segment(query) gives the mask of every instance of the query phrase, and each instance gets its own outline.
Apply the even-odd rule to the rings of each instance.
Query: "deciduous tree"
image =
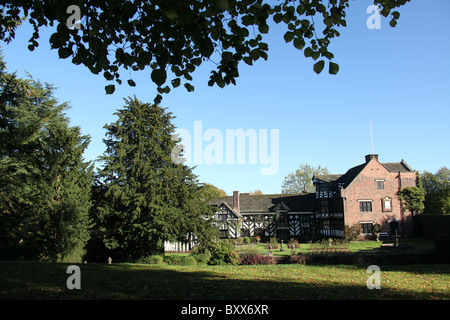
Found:
[[[120,69],[141,70],[150,69],[151,80],[157,85],[158,95],[155,101],[160,101],[161,95],[183,84],[188,91],[193,91],[192,74],[204,61],[214,61],[208,85],[221,87],[236,83],[241,62],[251,65],[261,59],[267,60],[269,48],[263,37],[270,32],[270,22],[285,24],[284,40],[303,52],[304,56],[313,59],[315,72],[320,73],[328,62],[328,73],[337,74],[339,67],[329,49],[332,40],[340,35],[339,29],[347,26],[346,13],[351,2],[347,0],[283,0],[276,2],[264,0],[182,0],[124,1],[120,0],[98,1],[73,0],[69,1],[5,0],[0,19],[0,39],[9,42],[14,38],[16,29],[24,17],[35,27],[27,48],[32,51],[39,45],[40,29],[44,26],[56,26],[56,30],[49,39],[53,49],[58,50],[59,57],[63,59],[71,58],[74,64],[84,64],[93,74],[101,74],[112,83],[105,87],[107,94],[114,93],[115,84],[122,84]],[[373,0],[374,4],[379,6],[381,15],[391,19],[390,26],[395,26],[400,15],[396,10],[410,0]],[[81,19],[81,29],[67,27],[73,24],[72,11],[67,12],[69,5],[79,8]],[[127,79],[129,86],[136,86],[134,79]]]
[[[313,184],[312,179],[314,175],[327,174],[329,173],[327,168],[319,166],[317,167],[312,167],[307,164],[302,164],[296,171],[287,175],[284,180],[282,186],[282,193],[287,194],[301,193],[310,192],[316,192]]]

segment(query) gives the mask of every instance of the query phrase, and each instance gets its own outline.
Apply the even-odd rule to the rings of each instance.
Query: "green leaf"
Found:
[[[339,65],[335,63],[331,62],[329,64],[329,74],[337,74],[339,70]]]
[[[294,36],[294,32],[290,31],[289,31],[285,33],[284,38],[284,39],[286,42],[287,43],[293,40]]]
[[[258,45],[258,41],[254,39],[250,39],[252,40],[248,40],[250,41],[248,42],[251,47],[256,47]]]
[[[127,81],[130,86],[135,87],[136,86],[135,82],[131,79],[130,79]]]
[[[195,88],[191,84],[187,83],[184,84],[184,85],[188,92],[193,92]]]
[[[312,60],[316,60],[320,57],[320,53],[317,51],[313,51],[315,52],[312,52],[311,57],[314,59]]]
[[[114,79],[114,74],[113,76],[110,72],[106,71],[105,71],[103,75],[104,75],[105,79],[110,81]]]
[[[313,67],[314,71],[318,74],[320,74],[323,69],[325,64],[324,60],[320,60],[319,62],[315,63]]]
[[[284,15],[280,13],[276,13],[273,17],[274,22],[278,24],[279,23],[282,21],[283,16]]]
[[[305,45],[305,42],[302,38],[296,37],[293,42],[294,47],[300,50],[302,50]]]
[[[173,87],[175,88],[179,86],[180,84],[180,78],[176,78],[171,81]]]
[[[160,86],[165,83],[167,76],[165,69],[160,68],[158,69],[154,69],[151,74],[151,78],[153,82],[159,86]]]
[[[389,23],[391,27],[395,27],[397,24],[397,22],[395,18],[393,18]]]
[[[304,52],[305,57],[310,57],[312,55],[313,51],[311,48],[312,47],[309,47],[305,49]]]
[[[109,86],[105,86],[105,88],[106,94],[110,94],[114,93],[115,89],[115,85],[107,85]]]
[[[266,24],[262,25],[261,24],[258,28],[259,32],[265,34],[267,34],[269,31],[269,26]]]
[[[72,53],[72,50],[68,48],[61,48],[58,50],[58,54],[60,58],[64,59],[68,58]]]
[[[249,57],[245,56],[247,57],[243,57],[243,61],[247,64],[249,65],[253,65],[253,60]]]

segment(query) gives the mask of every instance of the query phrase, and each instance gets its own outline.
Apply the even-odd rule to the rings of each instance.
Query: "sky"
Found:
[[[403,159],[413,170],[435,172],[443,166],[450,167],[450,20],[448,16],[450,0],[414,0],[398,10],[401,15],[395,28],[389,27],[389,19],[382,17],[379,29],[369,29],[366,23],[373,13],[366,13],[371,1],[351,1],[347,16],[347,27],[339,29],[341,36],[333,40],[329,50],[335,55],[333,61],[339,64],[340,70],[337,75],[329,75],[326,66],[319,76],[313,70],[314,61],[284,41],[283,35],[287,28],[283,23],[270,25],[270,33],[263,38],[269,45],[269,59],[257,61],[253,66],[241,64],[239,77],[236,84],[224,88],[208,87],[207,82],[214,63],[206,63],[193,73],[195,91],[190,93],[181,86],[164,96],[161,105],[176,117],[173,122],[183,135],[183,145],[190,145],[191,156],[187,164],[192,167],[200,182],[212,184],[231,195],[233,191],[250,192],[259,189],[265,194],[280,193],[284,178],[303,164],[326,167],[332,174],[343,174],[350,168],[364,162],[364,156],[373,152],[379,155],[380,162],[399,162]],[[156,87],[150,79],[150,70],[122,72],[123,85],[117,85],[114,95],[105,95],[104,86],[110,84],[102,75],[92,74],[86,67],[73,65],[69,59],[58,59],[57,51],[51,50],[48,41],[53,30],[43,28],[40,32],[39,46],[31,53],[27,48],[33,30],[25,23],[16,33],[16,38],[9,44],[0,43],[8,70],[24,77],[29,73],[36,79],[53,84],[57,89],[54,95],[62,102],[69,102],[71,108],[67,113],[72,125],[81,127],[82,133],[90,135],[91,142],[84,156],[87,161],[93,161],[104,152],[105,125],[116,121],[115,111],[124,106],[124,98],[136,96],[142,102],[152,102],[156,94]],[[244,146],[245,156],[242,163],[238,163],[238,149],[232,154],[226,145],[232,142],[227,133],[238,133],[240,129],[256,138]],[[125,81],[131,77],[136,83],[136,87],[130,87]]]

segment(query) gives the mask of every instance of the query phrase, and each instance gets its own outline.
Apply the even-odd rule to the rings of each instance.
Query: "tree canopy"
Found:
[[[98,1],[56,1],[44,2],[36,0],[10,0],[5,2],[0,17],[0,39],[8,43],[14,38],[15,32],[22,20],[27,19],[35,29],[30,39],[28,49],[33,51],[39,44],[39,30],[44,26],[56,26],[56,30],[49,39],[52,49],[58,50],[59,57],[63,59],[71,58],[74,64],[87,66],[93,74],[101,74],[111,83],[104,88],[109,95],[115,91],[115,84],[122,84],[120,68],[136,70],[151,69],[150,78],[157,86],[156,102],[162,101],[161,95],[182,84],[190,92],[194,90],[192,73],[205,61],[212,61],[213,67],[207,85],[223,87],[230,84],[236,84],[236,79],[239,75],[239,65],[243,62],[250,65],[259,60],[268,58],[269,47],[263,37],[270,32],[270,21],[284,24],[287,29],[283,36],[285,41],[304,53],[305,57],[314,59],[313,71],[321,73],[327,61],[329,74],[338,74],[339,66],[334,60],[334,54],[328,50],[331,41],[340,35],[339,28],[346,27],[346,13],[351,0],[282,0],[277,2],[264,0],[214,0],[210,1],[190,0],[170,0],[124,1],[120,0]],[[395,26],[400,15],[396,10],[410,0],[373,0],[382,16],[391,18],[390,25]],[[126,81],[131,86],[136,86],[135,81],[131,78]],[[73,26],[78,14],[80,19],[78,25]]]
[[[310,192],[316,192],[313,184],[312,179],[314,175],[327,174],[329,173],[327,168],[319,166],[317,167],[312,167],[307,164],[302,164],[296,171],[287,175],[284,179],[282,186],[282,193],[287,194],[301,193]]]
[[[446,167],[442,167],[434,174],[425,170],[421,175],[421,179],[423,188],[426,192],[425,203],[424,201],[425,209],[425,213],[434,214],[450,214],[450,170]]]

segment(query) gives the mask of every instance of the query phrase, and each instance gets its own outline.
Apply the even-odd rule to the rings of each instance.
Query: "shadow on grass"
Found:
[[[337,282],[310,280],[299,278],[294,281],[288,279],[284,281],[266,280],[256,275],[254,279],[231,279],[226,269],[217,269],[209,267],[180,267],[125,265],[100,265],[95,264],[79,265],[81,269],[81,290],[68,290],[65,283],[70,274],[65,273],[69,264],[61,264],[30,262],[0,262],[0,299],[35,299],[40,300],[79,299],[83,300],[88,299],[100,300],[104,299],[161,300],[261,300],[340,299],[344,300],[351,299],[450,299],[450,291],[438,292],[416,292],[409,290],[398,290],[387,288],[369,290],[366,286],[365,280],[368,276],[363,276],[361,283],[343,285]],[[337,270],[345,270],[349,266],[336,266]],[[275,269],[281,272],[290,272],[290,269]],[[415,272],[412,265],[409,272]],[[450,266],[444,267],[448,271]]]

